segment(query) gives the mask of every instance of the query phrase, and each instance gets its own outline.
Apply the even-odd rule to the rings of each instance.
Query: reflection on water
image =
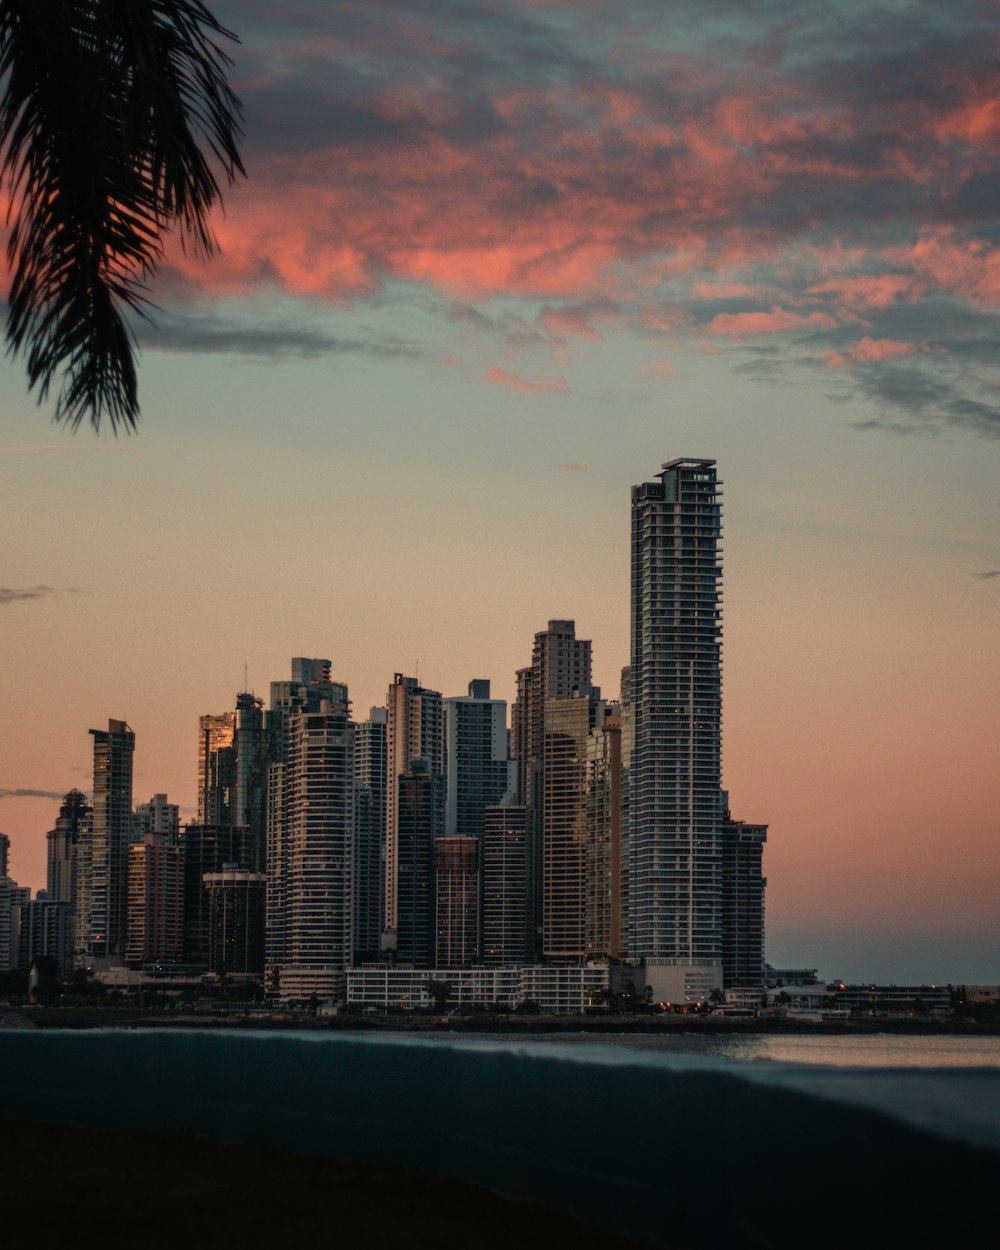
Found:
[[[544,1042],[585,1045],[595,1044],[677,1055],[711,1056],[731,1059],[848,1067],[911,1067],[934,1068],[971,1067],[1000,1067],[1000,1037],[906,1036],[887,1034],[834,1036],[824,1035],[722,1035],[692,1034],[663,1036],[654,1034],[616,1035],[588,1033],[515,1034],[499,1034],[469,1035],[514,1042]],[[441,1033],[441,1037],[455,1038],[455,1034]]]

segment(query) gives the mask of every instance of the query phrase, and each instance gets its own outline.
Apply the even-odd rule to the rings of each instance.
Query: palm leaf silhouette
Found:
[[[206,257],[217,250],[208,215],[221,194],[212,164],[219,166],[230,184],[245,171],[238,150],[242,109],[225,76],[231,60],[212,38],[234,38],[198,0],[0,0],[0,73],[6,80],[0,107],[0,151],[10,193],[8,259],[12,277],[5,330],[10,353],[25,354],[30,388],[44,401],[56,376],[62,375],[54,418],[76,428],[87,417],[97,431],[105,418],[113,430],[134,428],[139,415],[134,340],[125,312],[148,316],[148,283],[162,257],[164,234],[176,225],[183,243]]]

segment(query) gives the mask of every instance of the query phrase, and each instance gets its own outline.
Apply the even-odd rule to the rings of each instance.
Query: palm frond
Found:
[[[25,353],[29,385],[43,402],[58,374],[62,376],[54,417],[76,428],[87,417],[97,430],[105,418],[113,430],[134,428],[139,415],[134,340],[125,312],[147,317],[149,281],[162,257],[164,233],[176,225],[184,242],[206,256],[216,250],[208,216],[221,195],[214,165],[230,183],[245,172],[239,153],[241,108],[225,77],[231,61],[213,38],[235,39],[198,0],[0,0],[0,74],[6,81],[0,105],[0,158],[12,196],[8,259],[12,277],[5,333],[11,354]]]

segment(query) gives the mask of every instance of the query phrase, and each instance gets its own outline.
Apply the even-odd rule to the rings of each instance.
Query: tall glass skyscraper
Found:
[[[630,764],[629,953],[645,958],[648,983],[659,1000],[678,1002],[703,998],[722,984],[721,865],[721,632],[719,543],[721,532],[720,492],[715,460],[682,458],[665,463],[655,479],[632,488],[631,694],[635,732]]]

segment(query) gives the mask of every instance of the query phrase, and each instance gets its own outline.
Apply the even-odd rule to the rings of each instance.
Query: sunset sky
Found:
[[[45,839],[65,790],[91,786],[91,729],[124,717],[136,731],[136,802],[162,790],[194,817],[198,715],[230,709],[244,678],[264,698],[295,655],[329,656],[361,719],[400,670],[451,696],[482,676],[506,699],[548,618],[570,617],[594,644],[595,678],[612,697],[628,655],[629,489],[674,456],[715,457],[724,485],[724,774],[735,816],[768,823],[768,959],[850,979],[1000,982],[1000,666],[997,649],[1000,596],[1000,22],[996,5],[975,0],[752,0],[322,2],[219,0],[209,6],[240,35],[232,78],[245,107],[247,181],[230,190],[215,224],[223,254],[206,265],[173,247],[154,290],[156,328],[142,330],[140,432],[117,439],[61,429],[28,396],[21,362],[1,365],[0,828],[12,837],[11,875],[44,887]]]

